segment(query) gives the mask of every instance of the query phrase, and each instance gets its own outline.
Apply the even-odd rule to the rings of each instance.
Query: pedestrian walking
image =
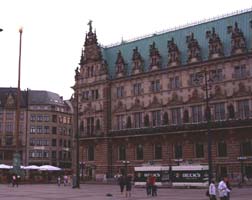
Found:
[[[58,175],[57,182],[58,187],[60,187],[61,183],[61,177],[59,176]]]
[[[17,178],[18,177],[14,174],[13,173],[12,180],[12,185],[13,187],[16,186],[18,187]]]
[[[125,176],[124,175],[120,175],[119,180],[118,178],[119,187],[120,185],[120,190],[121,194],[123,194],[125,185]]]
[[[66,175],[64,175],[63,179],[64,177],[64,186],[66,186],[68,182],[68,176]]]
[[[210,200],[216,200],[216,189],[215,182],[212,180],[209,186],[209,196]]]
[[[219,182],[218,187],[219,194],[220,200],[228,200],[228,194],[230,191],[227,186],[228,177],[226,176],[224,177],[223,177],[222,181]]]
[[[151,190],[151,195],[153,196],[157,196],[157,190],[156,181],[156,177],[153,175],[152,174],[150,178]]]
[[[126,178],[125,184],[126,186],[126,198],[129,197],[131,197],[132,183],[132,176],[130,175],[129,174]]]
[[[149,175],[146,180],[146,190],[147,196],[150,196],[152,192],[151,191],[151,182],[150,184],[151,175]]]

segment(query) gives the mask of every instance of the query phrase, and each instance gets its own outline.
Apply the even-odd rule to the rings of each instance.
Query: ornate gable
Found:
[[[214,89],[214,93],[215,94],[211,95],[211,99],[216,100],[222,99],[226,99],[227,97],[226,91],[223,92],[220,86],[218,85],[216,85]]]
[[[194,38],[194,34],[192,33],[186,37],[186,39],[188,50],[188,58],[187,62],[190,63],[197,62],[201,61],[201,58],[200,47],[197,40]]]
[[[141,55],[138,51],[138,50],[137,46],[134,50],[133,48],[133,54],[132,59],[133,63],[132,70],[133,74],[137,74],[138,73],[143,72],[143,60]]]
[[[232,96],[234,97],[237,97],[248,96],[252,94],[251,89],[250,87],[247,87],[243,84],[245,83],[240,82],[238,86],[238,90],[236,92],[234,88],[234,91]]]
[[[179,50],[177,46],[174,42],[174,38],[170,39],[172,40],[168,40],[168,65],[171,66],[171,67],[180,65],[181,61],[180,60],[180,54]]]
[[[133,111],[140,111],[144,109],[144,105],[141,104],[140,100],[136,98],[134,103],[132,104],[130,109],[128,110]]]
[[[215,33],[215,28],[212,28],[212,32],[211,30],[206,31],[206,38],[210,39],[209,40],[208,42],[209,52],[209,59],[217,58],[222,56],[224,55],[223,46],[221,41],[219,35]]]
[[[198,103],[204,101],[204,97],[200,95],[197,89],[194,89],[192,93],[192,95],[188,95],[188,99],[187,103]]]
[[[153,42],[150,46],[149,52],[150,62],[150,70],[155,70],[160,68],[161,64],[161,57],[158,50],[155,46],[155,42]]]
[[[116,73],[117,77],[120,77],[124,75],[126,71],[125,69],[125,65],[126,65],[123,57],[120,50],[119,50],[117,55],[116,66]]]
[[[126,106],[122,104],[124,103],[122,101],[118,101],[117,105],[115,107],[113,112],[116,113],[126,112]]]
[[[173,105],[178,105],[183,104],[183,100],[181,96],[180,98],[177,93],[178,92],[173,92],[171,98],[168,99],[168,103],[167,104],[168,106]]]
[[[15,100],[12,94],[8,94],[7,98],[6,99],[5,107],[12,108],[13,108],[17,105],[16,104]]]
[[[148,109],[157,108],[161,108],[162,106],[162,102],[158,100],[159,99],[155,96],[154,96],[152,101],[150,101],[149,105],[147,107]]]
[[[231,54],[237,54],[246,52],[246,45],[245,38],[241,29],[238,28],[238,24],[239,23],[235,22],[235,26],[234,27],[230,26],[227,27],[227,31],[230,35],[231,32]]]

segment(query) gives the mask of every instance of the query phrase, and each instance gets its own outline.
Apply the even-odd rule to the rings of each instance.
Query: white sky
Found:
[[[122,37],[125,40],[152,33],[184,24],[217,16],[246,8],[251,8],[252,4],[251,0],[185,0],[177,0],[173,1],[165,0],[70,0],[0,0],[0,28],[5,29],[0,34],[0,87],[17,87],[17,81],[19,38],[18,27],[23,26],[22,60],[21,87],[23,89],[29,88],[33,90],[45,90],[55,92],[62,96],[66,99],[70,98],[73,91],[70,87],[74,85],[74,71],[80,61],[81,50],[84,43],[85,34],[88,30],[87,24],[90,18],[93,20],[93,26],[96,30],[98,38],[98,42],[104,45],[121,41]]]

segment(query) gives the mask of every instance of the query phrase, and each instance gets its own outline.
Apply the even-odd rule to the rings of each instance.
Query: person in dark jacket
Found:
[[[125,185],[125,176],[121,175],[118,180],[118,181],[120,188],[121,194],[123,194]]]
[[[131,175],[127,175],[125,183],[126,187],[126,198],[129,197],[131,197],[132,181],[132,176]]]

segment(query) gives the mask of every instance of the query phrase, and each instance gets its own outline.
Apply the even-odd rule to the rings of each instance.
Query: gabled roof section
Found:
[[[250,26],[250,22],[252,19],[252,9],[247,10],[243,11],[224,16],[220,18],[216,18],[208,21],[204,21],[196,23],[177,29],[169,30],[165,32],[160,33],[156,33],[150,36],[127,42],[108,47],[103,47],[102,50],[103,57],[107,60],[109,71],[110,77],[114,78],[116,69],[115,70],[115,65],[118,51],[120,50],[125,61],[127,70],[127,74],[130,75],[132,70],[132,59],[133,49],[137,47],[144,61],[144,71],[148,71],[148,67],[150,63],[149,54],[149,45],[155,42],[157,48],[162,58],[161,63],[161,68],[167,67],[168,59],[168,54],[167,41],[173,38],[178,47],[181,54],[181,62],[182,66],[187,64],[187,50],[186,36],[193,32],[195,38],[198,42],[201,50],[201,56],[203,61],[208,60],[209,51],[208,48],[208,40],[206,37],[206,31],[210,30],[214,27],[216,32],[219,36],[224,47],[224,56],[230,56],[231,48],[231,35],[227,33],[227,26],[234,26],[236,21],[239,27],[242,31],[246,40],[247,49],[252,49],[252,30]]]

